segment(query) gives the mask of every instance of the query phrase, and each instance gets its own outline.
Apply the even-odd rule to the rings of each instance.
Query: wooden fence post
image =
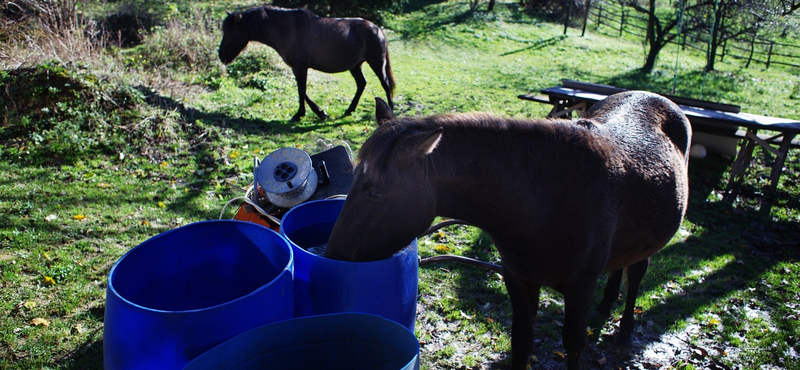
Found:
[[[755,30],[753,34],[753,38],[751,40],[751,48],[747,63],[746,62],[745,68],[749,68],[749,66],[752,60],[754,53],[754,49],[756,41],[757,30]]]
[[[603,6],[602,3],[598,9],[597,24],[597,29],[602,23],[602,16]]]
[[[621,37],[623,32],[625,21],[625,14],[626,14],[625,10],[622,10],[622,13],[620,22],[619,37]]]
[[[774,42],[775,41],[770,41],[769,47],[767,60],[766,63],[766,69],[770,69],[769,68],[771,60],[771,55],[773,50]]]
[[[728,39],[726,38],[723,40],[722,49],[720,61],[723,63],[726,52],[727,43]]]

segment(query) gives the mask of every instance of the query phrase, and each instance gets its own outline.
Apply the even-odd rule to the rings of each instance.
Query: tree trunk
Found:
[[[716,52],[720,43],[722,27],[724,2],[717,6],[715,3],[714,14],[714,20],[712,28],[711,40],[709,45],[709,49],[707,55],[707,63],[705,69],[706,72],[714,71],[714,67],[716,56]]]
[[[645,64],[644,65],[641,70],[645,73],[650,73],[654,69],[658,54],[658,53],[660,49],[656,49],[652,47],[651,47],[648,53]]]

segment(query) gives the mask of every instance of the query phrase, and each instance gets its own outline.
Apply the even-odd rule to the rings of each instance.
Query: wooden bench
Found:
[[[758,144],[776,156],[772,166],[770,191],[776,189],[789,148],[800,148],[800,139],[794,139],[800,132],[800,121],[796,120],[743,113],[739,106],[682,97],[663,95],[677,104],[688,118],[698,139],[707,135],[733,139],[731,151],[735,158],[727,188],[737,185],[750,163],[754,146]],[[628,90],[612,86],[562,79],[562,84],[541,90],[541,94],[525,94],[517,96],[521,99],[553,105],[548,117],[558,117],[571,118],[572,113],[589,109],[592,105],[610,95]],[[775,133],[759,133],[759,129]],[[742,143],[737,145],[743,139]]]

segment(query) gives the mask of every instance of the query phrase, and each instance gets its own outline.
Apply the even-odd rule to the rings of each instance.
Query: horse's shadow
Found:
[[[61,360],[56,360],[67,369],[71,370],[94,369],[101,369],[103,366],[103,330],[102,327],[95,330],[89,336],[91,339],[85,342],[74,350],[64,356]],[[102,321],[105,309],[104,305],[101,307],[96,307],[89,309],[87,313],[95,319],[93,320]]]
[[[275,135],[305,133],[321,129],[341,126],[346,123],[338,119],[318,120],[313,124],[300,124],[286,120],[245,119],[220,113],[208,113],[189,106],[171,97],[162,95],[145,86],[136,87],[145,97],[145,102],[151,106],[169,112],[177,112],[183,122],[192,124],[200,120],[204,123],[214,125],[221,128],[230,129],[249,135],[261,135],[267,132]]]

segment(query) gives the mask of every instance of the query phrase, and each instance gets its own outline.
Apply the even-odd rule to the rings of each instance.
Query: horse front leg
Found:
[[[627,267],[627,282],[626,301],[623,315],[620,321],[619,331],[615,339],[615,343],[622,346],[630,346],[631,342],[631,336],[634,325],[634,313],[636,301],[641,282],[649,266],[650,257]]]
[[[321,120],[325,120],[329,117],[325,111],[321,109],[318,105],[309,98],[307,94],[305,96],[306,101],[311,109]]]
[[[610,312],[613,305],[619,297],[619,292],[624,270],[622,269],[609,272],[606,286],[604,290],[604,294],[602,299],[596,310],[604,321],[606,319],[610,316]]]
[[[312,101],[308,96],[306,92],[307,76],[307,68],[293,67],[293,71],[295,76],[298,90],[299,102],[299,107],[297,113],[290,119],[295,122],[299,121],[305,114],[305,103],[307,102],[312,111],[321,119],[324,120],[328,117],[326,113],[319,108],[317,104]]]
[[[305,102],[307,98],[306,94],[307,72],[307,68],[301,68],[297,67],[292,69],[295,77],[298,91],[299,101],[298,100],[299,106],[297,113],[292,117],[291,121],[295,122],[300,121],[305,114]]]
[[[503,270],[503,277],[512,306],[512,346],[511,357],[512,363],[511,370],[523,370],[527,369],[533,349],[534,327],[534,323],[538,310],[541,285],[529,284],[514,276],[505,268]]]
[[[365,78],[361,69],[361,64],[350,70],[350,72],[355,80],[357,89],[356,93],[350,105],[344,114],[344,116],[348,116],[352,114],[355,110],[359,102],[361,96],[364,90],[367,83]]]
[[[567,355],[567,370],[576,370],[580,369],[581,359],[581,355],[586,344],[588,334],[586,330],[594,292],[595,283],[595,279],[586,279],[569,288],[564,292],[565,312],[564,326],[562,330],[562,339]]]

